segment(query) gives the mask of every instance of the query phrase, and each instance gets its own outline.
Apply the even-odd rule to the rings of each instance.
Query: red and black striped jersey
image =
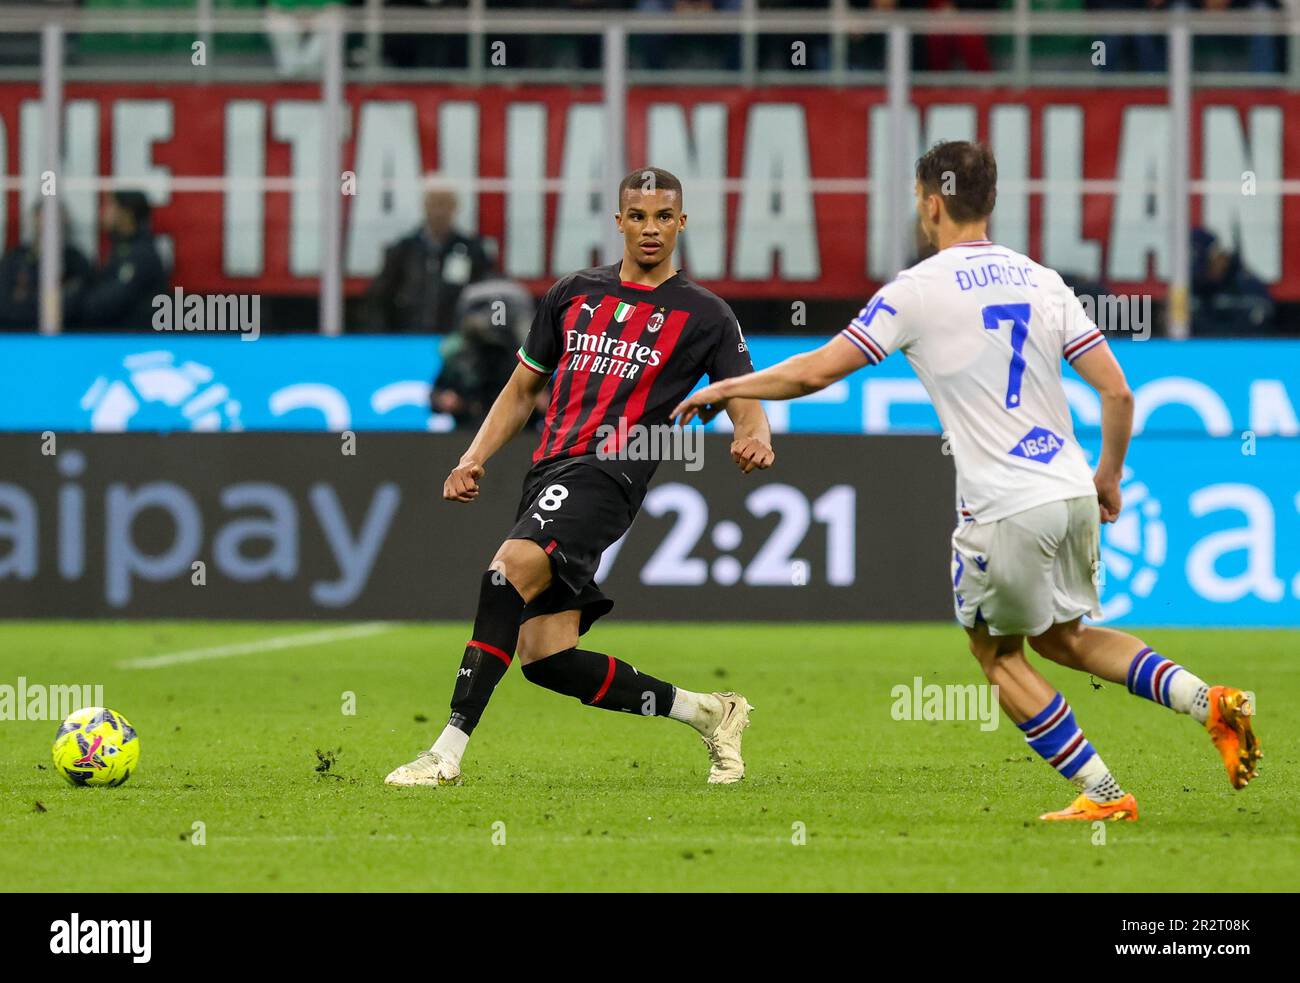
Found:
[[[678,273],[654,288],[620,281],[618,263],[572,273],[556,282],[541,302],[517,359],[529,369],[552,378],[551,397],[541,440],[532,458],[536,467],[588,454],[602,461],[616,457],[619,434],[631,432],[633,427],[668,423],[668,415],[705,375],[712,381],[752,372],[752,362],[735,315],[721,298]],[[639,502],[658,462],[617,461]]]

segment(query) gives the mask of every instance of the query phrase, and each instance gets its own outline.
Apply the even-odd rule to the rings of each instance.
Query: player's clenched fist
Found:
[[[1113,523],[1118,519],[1122,506],[1122,497],[1119,478],[1105,478],[1098,476],[1094,476],[1094,483],[1097,490],[1101,523]]]
[[[450,473],[444,484],[443,496],[445,500],[466,503],[476,498],[479,492],[479,481],[485,473],[484,466],[472,461],[459,463]]]
[[[774,451],[770,446],[757,438],[748,437],[734,440],[731,446],[731,454],[736,464],[744,473],[748,473],[756,468],[765,469],[771,466],[774,461]]]

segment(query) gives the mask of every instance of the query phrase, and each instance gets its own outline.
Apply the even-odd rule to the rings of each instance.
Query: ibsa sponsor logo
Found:
[[[1010,450],[1009,454],[1045,464],[1050,462],[1063,447],[1062,439],[1051,430],[1041,427],[1034,427]]]

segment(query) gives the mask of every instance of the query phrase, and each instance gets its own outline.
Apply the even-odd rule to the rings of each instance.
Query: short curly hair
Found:
[[[995,207],[997,192],[997,165],[992,151],[982,143],[966,141],[945,141],[936,144],[917,160],[915,177],[927,193],[940,194],[951,218],[956,222],[970,222],[989,217]]]

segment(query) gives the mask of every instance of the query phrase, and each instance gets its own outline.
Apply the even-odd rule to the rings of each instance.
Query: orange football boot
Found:
[[[1208,691],[1209,711],[1205,725],[1224,763],[1230,782],[1235,789],[1242,789],[1254,778],[1258,777],[1257,762],[1262,756],[1259,741],[1253,731],[1250,718],[1254,715],[1254,708],[1248,695],[1239,689],[1223,686],[1213,686]]]
[[[1132,793],[1127,793],[1121,799],[1108,803],[1097,803],[1081,793],[1066,809],[1041,815],[1039,819],[1049,821],[1075,820],[1090,821],[1135,821],[1139,818],[1136,800]]]

